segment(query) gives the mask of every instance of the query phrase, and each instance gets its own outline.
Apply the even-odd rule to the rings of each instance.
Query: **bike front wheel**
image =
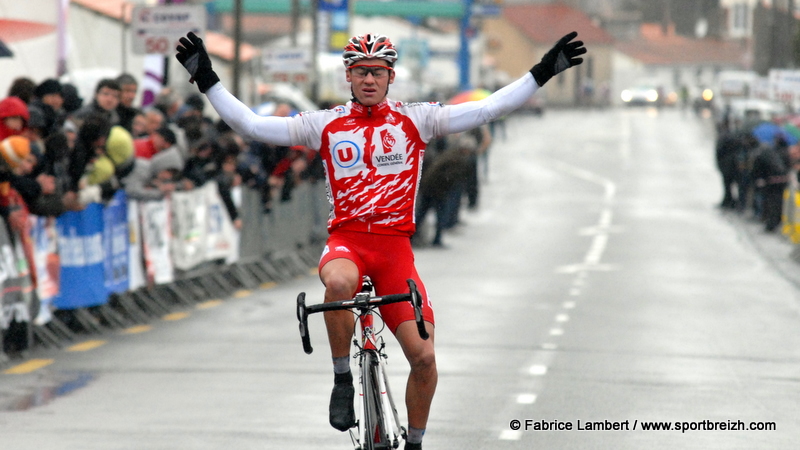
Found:
[[[364,450],[387,450],[391,448],[387,433],[384,429],[384,413],[381,400],[381,394],[378,365],[379,365],[378,355],[371,351],[366,351],[363,356],[361,371],[362,382],[364,422],[363,425],[364,433],[361,433],[364,437],[361,448]]]

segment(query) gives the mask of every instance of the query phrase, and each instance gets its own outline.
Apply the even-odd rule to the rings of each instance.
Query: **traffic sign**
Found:
[[[133,53],[138,54],[170,54],[174,53],[180,37],[184,36],[190,31],[200,35],[204,34],[206,27],[206,8],[202,5],[164,5],[152,7],[140,6],[133,9],[131,26]]]
[[[300,83],[308,81],[308,75],[311,69],[311,53],[309,49],[303,48],[291,48],[287,49],[267,49],[263,50],[262,55],[263,66],[265,74],[265,78],[274,82],[296,82]]]
[[[478,16],[498,16],[501,14],[502,10],[501,6],[496,4],[473,4],[471,10],[472,14]]]

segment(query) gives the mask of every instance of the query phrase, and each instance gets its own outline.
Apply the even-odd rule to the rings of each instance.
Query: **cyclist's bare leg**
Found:
[[[431,323],[425,322],[426,328],[431,337],[427,340],[421,339],[414,321],[406,321],[399,325],[395,333],[398,340],[410,365],[411,369],[406,390],[406,403],[408,415],[409,426],[423,431],[426,427],[430,408],[438,380],[434,349],[434,327]]]
[[[360,285],[359,272],[355,263],[347,259],[338,258],[325,263],[320,272],[320,278],[325,287],[325,296],[324,301],[328,302],[348,299],[352,297]],[[332,311],[323,313],[331,348],[331,353],[333,358],[348,356],[350,353],[355,317],[350,311]]]
[[[345,431],[355,425],[355,415],[353,403],[354,395],[353,377],[349,367],[349,357],[354,324],[354,317],[351,311],[330,311],[324,313],[334,367],[334,385],[329,406],[329,422],[335,428],[341,431]],[[359,272],[355,263],[347,259],[338,258],[329,261],[323,266],[320,272],[320,277],[326,288],[325,293],[325,302],[337,301],[351,298],[360,284]]]

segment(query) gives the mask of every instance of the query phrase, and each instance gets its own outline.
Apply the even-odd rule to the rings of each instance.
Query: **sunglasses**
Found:
[[[370,73],[374,78],[378,79],[382,78],[387,77],[392,69],[384,66],[374,66],[363,65],[359,66],[355,66],[350,68],[351,74],[352,74],[359,78],[364,78]]]

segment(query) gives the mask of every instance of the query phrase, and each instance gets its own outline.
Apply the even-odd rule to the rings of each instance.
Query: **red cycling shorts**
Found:
[[[320,271],[325,264],[333,259],[344,258],[354,262],[359,269],[359,280],[364,275],[368,275],[372,280],[377,295],[388,295],[408,292],[407,278],[413,279],[423,298],[423,318],[434,325],[434,315],[430,299],[414,265],[414,258],[409,237],[405,236],[385,235],[352,231],[334,230],[328,239],[319,264]],[[415,319],[413,307],[407,301],[379,307],[380,314],[388,328],[394,333],[399,325],[403,322]]]

